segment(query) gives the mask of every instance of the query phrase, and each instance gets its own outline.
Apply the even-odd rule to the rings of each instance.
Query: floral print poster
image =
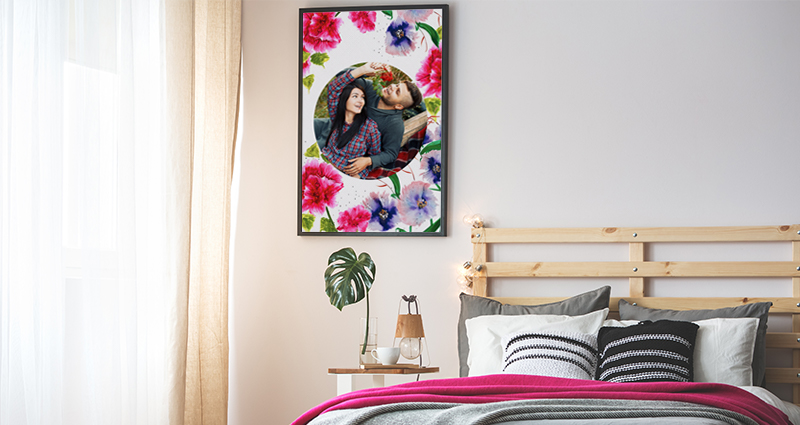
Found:
[[[402,7],[351,8],[317,8],[300,10],[300,25],[298,229],[298,235],[342,235],[445,236],[447,153],[446,148],[448,5],[423,5],[421,9]]]

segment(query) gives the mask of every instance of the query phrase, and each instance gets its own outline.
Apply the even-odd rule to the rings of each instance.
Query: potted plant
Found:
[[[376,267],[369,254],[364,252],[357,256],[353,248],[345,247],[331,254],[328,260],[328,266],[324,272],[325,284],[325,291],[329,298],[332,305],[341,311],[344,306],[357,303],[366,297],[366,322],[364,340],[361,355],[365,356],[369,332],[369,302],[368,293],[371,288],[375,278]]]

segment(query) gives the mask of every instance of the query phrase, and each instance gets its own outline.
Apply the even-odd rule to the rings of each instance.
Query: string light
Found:
[[[474,279],[478,277],[480,271],[484,267],[480,264],[473,266],[472,261],[466,261],[459,270],[459,274],[457,281],[463,292],[471,293]],[[480,214],[466,214],[462,220],[464,223],[472,228],[484,228],[485,224],[483,218]]]
[[[479,264],[474,266],[471,261],[466,261],[460,270],[460,274],[457,280],[458,284],[466,291],[470,291],[473,285],[474,278],[477,278],[480,272],[483,268],[483,265]]]
[[[474,228],[480,228],[484,227],[484,222],[483,217],[479,214],[475,214],[471,215],[465,215],[462,220],[465,224]]]

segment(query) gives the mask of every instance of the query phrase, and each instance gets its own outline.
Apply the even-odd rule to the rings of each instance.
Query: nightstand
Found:
[[[353,391],[355,375],[372,375],[372,387],[384,387],[384,375],[409,375],[433,373],[439,372],[439,367],[422,367],[402,365],[386,366],[368,366],[364,368],[328,368],[328,375],[337,375],[337,395]]]

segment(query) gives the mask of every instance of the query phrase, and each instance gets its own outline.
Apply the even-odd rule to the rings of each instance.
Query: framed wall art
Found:
[[[417,5],[405,6],[300,9],[299,60],[299,113],[297,230],[299,235],[416,236],[446,236],[448,69],[448,5]]]

